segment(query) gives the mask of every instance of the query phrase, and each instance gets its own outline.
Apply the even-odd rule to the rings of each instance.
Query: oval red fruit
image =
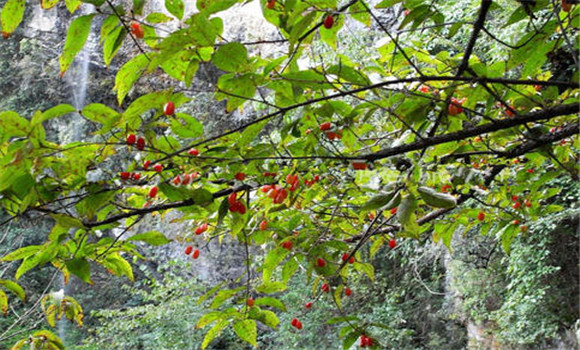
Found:
[[[200,253],[200,252],[197,248],[193,253],[192,257],[194,258],[192,259],[196,259],[199,257]]]
[[[328,293],[330,289],[329,285],[326,283],[325,283],[321,286],[321,290],[324,292]]]
[[[296,327],[297,322],[298,324],[298,320],[297,318],[293,318],[291,321],[291,325],[295,327]]]
[[[303,327],[302,323],[300,322],[302,321],[298,321],[296,324],[296,328],[299,330],[301,330]]]
[[[276,1],[274,0],[269,0],[266,5],[267,9],[273,9],[275,6]]]
[[[327,15],[327,16],[324,21],[324,27],[327,29],[331,29],[334,23],[334,17],[331,15]]]
[[[532,202],[530,200],[526,199],[524,202],[524,205],[527,207],[532,207]]]
[[[151,162],[150,160],[146,160],[143,165],[143,169],[146,170],[148,170],[149,166],[150,166]]]
[[[134,134],[129,134],[127,137],[126,141],[128,145],[132,145],[135,144],[136,140],[136,135]]]
[[[234,177],[235,177],[235,179],[239,181],[242,181],[246,178],[246,174],[244,173],[236,173]]]
[[[391,209],[391,212],[390,210],[391,215],[395,215],[397,213],[398,207],[394,207],[396,208]]]
[[[259,225],[259,229],[262,231],[266,230],[268,226],[268,224],[266,220],[263,220]]]
[[[174,102],[170,102],[172,101],[168,102],[164,105],[163,111],[166,116],[170,116],[174,115],[175,111],[175,106]]]
[[[187,255],[191,254],[192,250],[193,252],[193,247],[191,246],[187,246],[185,250],[185,254]]]
[[[329,122],[325,122],[321,124],[320,125],[319,127],[321,131],[325,131],[330,129],[332,128],[332,124]]]
[[[182,182],[182,181],[179,175],[178,175],[171,181],[174,186],[179,186]]]
[[[305,307],[306,309],[310,309],[313,305],[313,303],[312,302],[308,302],[305,304]]]
[[[392,249],[394,249],[397,245],[396,241],[394,240],[396,239],[391,238],[389,241],[389,247]]]
[[[353,162],[352,165],[353,169],[356,170],[366,170],[368,167],[367,163],[363,162]]]
[[[252,307],[253,307],[255,303],[254,299],[250,298],[247,298],[246,303],[247,306]]]
[[[130,26],[131,28],[131,34],[137,38],[143,38],[144,36],[144,30],[139,23],[136,22],[132,22]]]
[[[512,207],[517,210],[518,209],[521,207],[521,203],[519,202],[515,202]]]
[[[351,296],[352,294],[352,290],[350,288],[346,288],[345,291],[345,295],[347,296]]]
[[[317,261],[317,266],[321,268],[325,267],[326,263],[324,259],[322,258],[318,258]]]
[[[131,174],[129,173],[131,172],[122,172],[121,171],[120,176],[122,180],[127,180],[129,179]]]
[[[353,264],[355,261],[355,260],[354,256],[351,256],[349,260],[349,264]]]
[[[341,258],[343,262],[344,261],[347,261],[349,257],[349,254],[348,253],[344,253]]]
[[[134,181],[138,181],[140,179],[141,175],[138,173],[133,173],[132,172],[131,177]]]
[[[281,243],[281,247],[288,250],[291,250],[293,245],[291,241],[286,241]]]
[[[194,148],[194,149],[189,150],[188,153],[189,155],[194,156],[198,156],[199,154],[199,150]]]
[[[237,194],[236,192],[232,192],[228,197],[227,200],[231,207],[233,205],[237,202]]]
[[[151,199],[152,198],[156,196],[158,192],[158,188],[157,186],[153,186],[150,190],[148,195]]]
[[[481,212],[479,212],[477,216],[477,218],[479,221],[483,221],[485,218],[485,213]]]
[[[136,144],[137,149],[139,150],[143,150],[145,147],[146,143],[144,138],[142,137],[138,137]]]
[[[154,171],[159,172],[161,172],[163,170],[163,166],[160,164],[155,164],[153,167]]]

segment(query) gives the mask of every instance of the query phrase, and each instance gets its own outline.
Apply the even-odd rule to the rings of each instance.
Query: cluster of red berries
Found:
[[[350,256],[350,258],[349,259],[349,255],[348,253],[344,253],[341,258],[342,260],[343,261],[347,261],[347,259],[349,264],[353,264],[355,261],[355,260],[354,256]]]
[[[342,138],[342,130],[337,130],[337,128],[333,123],[329,122],[323,122],[319,127],[321,131],[325,132],[325,133],[329,140],[340,139]]]
[[[288,194],[287,190],[278,185],[266,185],[261,188],[262,193],[267,193],[268,197],[273,199],[273,203],[278,204],[280,204],[287,198]]]
[[[296,175],[288,174],[286,178],[286,184],[290,186],[289,189],[292,192],[294,192],[298,187],[300,183],[298,175]]]
[[[363,347],[371,347],[373,346],[373,342],[372,338],[369,337],[363,334],[360,339],[360,346]]]
[[[243,215],[246,211],[246,207],[245,206],[241,201],[237,200],[237,196],[236,192],[232,192],[228,197],[229,210],[232,212],[237,212]]]
[[[170,182],[175,186],[186,186],[192,183],[193,183],[194,179],[198,177],[199,173],[197,172],[193,172],[195,173],[178,175]]]
[[[127,146],[128,145],[135,145],[138,150],[142,150],[145,148],[146,142],[144,138],[140,136],[138,137],[134,134],[129,134],[126,139]]]
[[[306,186],[310,187],[312,186],[320,180],[320,176],[319,175],[315,175],[312,180],[305,180],[304,183]]]
[[[513,195],[512,198],[513,203],[512,207],[517,210],[521,208],[522,203],[519,201],[519,197],[517,195]],[[524,206],[530,208],[532,207],[532,203],[529,199],[525,199],[523,202]]]
[[[291,325],[296,328],[296,329],[301,330],[303,326],[302,327],[302,323],[296,318],[293,318],[291,321]]]
[[[193,254],[191,255],[193,259],[197,259],[199,257],[200,253],[201,252],[197,249],[194,250],[192,246],[187,246],[185,250],[185,254],[188,255],[190,255],[193,251]]]
[[[140,180],[141,176],[142,175],[138,173],[126,172],[121,172],[120,174],[120,178],[123,180],[131,180],[136,181]]]

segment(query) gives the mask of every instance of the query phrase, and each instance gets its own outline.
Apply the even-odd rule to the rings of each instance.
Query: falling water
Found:
[[[83,50],[77,56],[71,68],[66,74],[67,80],[71,90],[72,105],[79,111],[85,106],[90,76],[90,62],[91,54],[95,48],[96,44],[96,40],[93,34],[94,30],[92,28]],[[66,142],[72,142],[81,141],[85,124],[80,114],[75,114],[68,127]],[[85,15],[94,13],[94,9],[93,5],[85,4],[80,15]],[[94,28],[94,20],[93,25]]]

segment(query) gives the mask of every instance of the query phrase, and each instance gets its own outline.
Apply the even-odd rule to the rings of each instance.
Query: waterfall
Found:
[[[85,45],[82,50],[77,56],[69,71],[66,75],[68,84],[71,88],[71,103],[77,110],[81,110],[86,104],[87,91],[90,79],[90,63],[91,55],[95,48],[98,44],[98,40],[94,34],[95,21],[93,21],[91,31]],[[85,125],[84,120],[80,114],[76,113],[69,124],[67,134],[64,138],[66,142],[72,142],[81,141]],[[87,15],[95,12],[94,6],[89,4],[83,4],[83,8],[78,15]]]

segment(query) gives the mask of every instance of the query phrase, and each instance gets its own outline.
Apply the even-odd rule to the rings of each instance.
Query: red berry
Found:
[[[395,215],[397,213],[398,207],[394,207],[396,208],[391,209],[391,212],[390,210],[391,215]]]
[[[131,177],[134,181],[138,181],[140,179],[141,175],[138,173],[133,173],[132,172]]]
[[[463,100],[457,100],[456,98],[452,98],[451,101],[451,102],[448,107],[448,113],[450,116],[454,116],[459,114],[463,112],[463,108],[459,105],[462,105],[463,104]]]
[[[352,162],[352,166],[354,170],[366,170],[368,168],[368,164],[365,162]]]
[[[297,318],[293,318],[291,321],[291,325],[295,327],[296,327],[297,323],[298,323],[298,319]]]
[[[520,221],[516,219],[514,220],[513,220],[512,224],[515,225],[519,225]]]
[[[367,343],[366,338],[366,336],[365,335],[361,335],[360,340],[360,347],[365,347]]]
[[[153,186],[150,190],[148,195],[150,198],[154,198],[157,194],[158,192],[158,188],[157,186]]]
[[[138,137],[136,144],[137,149],[139,150],[143,150],[145,147],[145,143],[146,145],[145,139],[142,137]]]
[[[193,253],[192,257],[194,258],[192,259],[196,259],[199,257],[200,253],[200,252],[197,248]]]
[[[517,200],[519,199],[517,195],[512,195],[511,200],[515,202],[515,201],[519,201]]]
[[[303,326],[302,325],[301,321],[299,321],[297,322],[295,327],[299,330],[301,330]]]
[[[532,202],[530,200],[526,199],[524,202],[524,205],[527,207],[532,207]]]
[[[151,162],[150,160],[146,160],[144,163],[143,168],[144,170],[148,170],[149,166],[150,166]]]
[[[246,178],[246,174],[244,173],[236,173],[235,176],[234,176],[236,180],[242,181]]]
[[[321,286],[321,290],[326,293],[328,293],[330,289],[329,285],[326,283],[325,283]]]
[[[255,303],[254,299],[250,298],[247,298],[246,303],[247,306],[252,307],[253,307]]]
[[[341,261],[345,261],[348,260],[349,256],[349,255],[348,253],[344,253],[341,258],[343,260]]]
[[[134,134],[129,134],[127,137],[126,141],[128,145],[132,145],[135,144],[136,140],[136,135]]]
[[[199,155],[199,151],[195,148],[190,150],[189,149],[188,154],[193,156],[197,156]]]
[[[389,241],[389,246],[392,250],[393,249],[395,248],[397,244],[394,238],[391,238]]]
[[[477,216],[477,218],[479,221],[483,221],[485,218],[485,213],[481,212],[479,212]]]
[[[136,22],[132,22],[130,26],[131,28],[131,34],[137,38],[143,38],[144,36],[144,30],[140,25],[140,24]]]
[[[153,167],[154,171],[159,172],[161,172],[163,170],[163,166],[160,164],[155,164]]]
[[[167,116],[171,116],[174,115],[175,111],[175,106],[174,102],[170,102],[172,101],[166,103],[163,110],[165,115]]]
[[[322,258],[318,258],[317,261],[317,266],[321,268],[325,267],[326,263],[324,259]]]
[[[231,207],[233,205],[237,202],[237,194],[236,192],[232,192],[228,197],[227,200]]]
[[[266,5],[267,9],[273,9],[275,6],[276,1],[274,0],[269,0]]]
[[[349,264],[353,264],[355,261],[355,260],[354,256],[351,256],[349,260]]]
[[[327,15],[327,16],[324,21],[324,27],[327,29],[331,29],[334,23],[334,17],[331,15]]]
[[[293,245],[291,241],[285,241],[281,243],[281,247],[288,250],[291,250]]]
[[[193,176],[189,174],[184,174],[182,177],[181,181],[181,185],[185,186],[189,184],[192,180]]]
[[[199,235],[203,233],[208,229],[208,224],[206,223],[204,223],[202,224],[196,228],[195,233],[197,235]]]
[[[267,229],[268,225],[267,221],[265,220],[264,220],[259,224],[259,228],[261,231],[265,231]]]
[[[313,303],[312,302],[308,302],[305,304],[305,307],[306,309],[310,309],[312,307]]]
[[[187,255],[191,254],[192,250],[193,252],[193,247],[191,246],[187,246],[185,250],[185,254]]]
[[[285,189],[281,189],[275,196],[274,201],[272,201],[276,204],[279,204],[283,202],[287,197],[287,192]]]
[[[507,107],[505,112],[508,117],[514,117],[515,115],[515,114],[512,110],[514,109],[513,106],[508,106],[510,107],[508,109]],[[510,108],[511,108],[511,110],[509,109]]]
[[[179,175],[178,175],[171,181],[174,186],[179,186],[182,182],[182,181]]]
[[[241,202],[238,201],[237,204],[238,202],[238,212],[242,215],[246,213],[246,209],[245,205]]]
[[[346,296],[350,296],[352,295],[352,291],[351,289],[347,287],[345,290],[345,294]]]
[[[323,122],[325,123],[322,123],[319,127],[321,131],[325,131],[331,129],[332,127],[332,123],[328,122]]]
[[[512,207],[517,210],[518,209],[521,207],[521,203],[519,202],[515,202]]]
[[[129,179],[131,174],[129,173],[131,172],[122,172],[121,171],[120,176],[122,180],[127,180]]]
[[[527,226],[523,225],[521,226],[520,227],[520,228],[523,233],[527,232]]]
[[[534,173],[534,169],[528,169],[527,172],[530,173]]]
[[[571,10],[572,4],[567,1],[569,0],[561,0],[562,11],[567,12],[569,12]]]

